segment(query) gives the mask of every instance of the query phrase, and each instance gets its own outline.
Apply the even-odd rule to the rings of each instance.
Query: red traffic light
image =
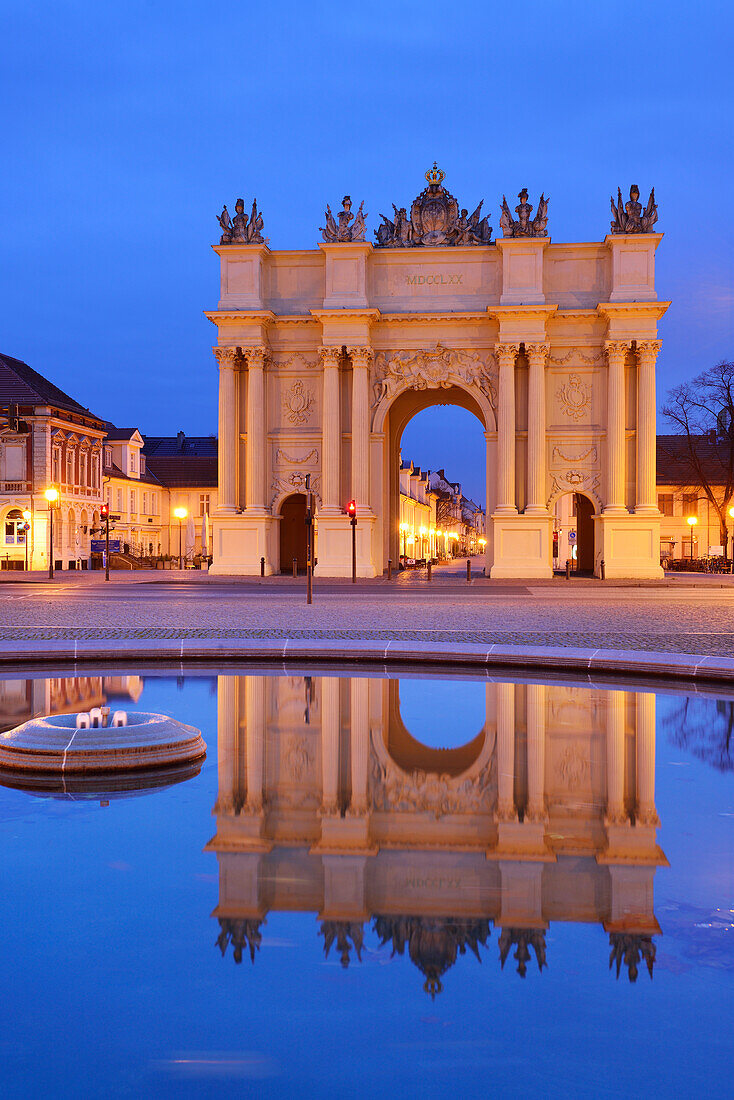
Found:
[[[356,500],[353,499],[349,501],[346,511],[349,517],[353,519],[356,518],[357,511],[357,507]]]
[[[100,509],[100,513],[102,518],[107,518],[109,515],[110,507],[108,503],[103,503]]]

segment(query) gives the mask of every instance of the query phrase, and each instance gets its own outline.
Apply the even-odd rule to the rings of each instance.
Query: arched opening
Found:
[[[292,494],[283,500],[280,511],[280,572],[286,575],[292,571],[294,558],[297,563],[298,572],[305,572],[306,566],[306,521],[307,499],[304,494]]]
[[[6,547],[20,546],[24,546],[26,538],[25,523],[21,510],[17,508],[13,508],[7,514],[5,520],[5,525],[4,542]]]
[[[478,759],[485,742],[486,701],[485,684],[462,682],[461,701],[457,707],[456,685],[427,680],[402,680],[389,683],[389,717],[387,747],[391,759],[408,774],[417,770],[454,777],[466,771]]]
[[[477,556],[475,568],[489,567],[490,541],[486,517],[489,512],[487,468],[490,446],[486,433],[495,431],[490,406],[486,410],[472,394],[457,385],[440,389],[406,390],[395,399],[385,419],[385,471],[382,510],[383,521],[382,542],[384,569],[388,561],[424,565],[428,560],[445,561],[458,557]],[[428,470],[435,485],[439,471],[445,471],[440,491],[428,492]]]
[[[596,556],[595,547],[594,502],[585,493],[565,493],[555,501],[555,522],[554,545],[558,552],[554,554],[554,567],[563,570],[567,560],[571,560],[573,572],[590,575],[594,573]]]

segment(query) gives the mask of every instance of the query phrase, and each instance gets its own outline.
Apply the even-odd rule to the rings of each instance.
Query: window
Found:
[[[108,467],[112,464],[112,451],[111,447],[105,446],[104,449],[104,465]]]
[[[661,513],[666,516],[673,516],[674,495],[672,493],[658,494],[658,508]]]
[[[134,473],[137,472],[137,453],[133,450],[131,450],[130,457],[130,471]]]
[[[71,449],[67,447],[66,460],[66,484],[70,486],[74,484],[74,456]]]
[[[118,514],[123,512],[123,492],[120,488],[117,491],[117,510]]]
[[[136,493],[133,489],[130,492],[130,510],[131,514],[136,514]]]
[[[143,492],[142,497],[142,514],[147,516],[148,508],[148,496],[147,492]]]
[[[684,517],[693,516],[698,516],[698,499],[697,494],[683,494],[683,513]]]
[[[145,456],[141,453],[139,457],[140,457],[140,474],[144,474],[146,470],[146,460]]]
[[[24,545],[25,541],[24,521],[20,509],[13,509],[8,513],[5,523],[5,545]]]
[[[91,480],[92,488],[97,489],[99,486],[99,456],[94,453],[91,457]]]
[[[151,495],[151,511],[155,516],[158,512],[157,491],[153,491]]]
[[[199,516],[203,518],[204,514],[208,515],[210,508],[210,494],[199,494]]]
[[[81,486],[87,486],[87,473],[88,455],[84,451],[80,456],[79,477],[79,482]]]
[[[58,485],[60,481],[60,451],[58,448],[54,448],[52,455],[52,480],[54,484]]]

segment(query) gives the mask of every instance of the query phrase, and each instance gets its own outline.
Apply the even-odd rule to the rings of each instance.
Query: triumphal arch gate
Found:
[[[219,404],[219,508],[213,519],[214,574],[258,574],[290,570],[304,531],[307,477],[315,504],[319,576],[351,574],[351,532],[345,507],[350,498],[358,502],[357,567],[359,576],[377,576],[399,557],[399,447],[404,427],[416,412],[435,404],[459,404],[477,415],[486,436],[487,573],[494,577],[540,578],[552,575],[553,505],[565,493],[585,502],[591,517],[586,558],[608,577],[661,577],[655,464],[657,324],[669,304],[657,300],[654,276],[656,210],[652,194],[644,211],[634,186],[628,203],[612,204],[613,222],[603,241],[556,244],[547,233],[548,202],[542,195],[535,210],[523,188],[513,212],[503,197],[497,241],[479,205],[470,217],[443,185],[444,174],[434,166],[410,209],[394,207],[394,220],[383,216],[374,244],[365,241],[365,213],[346,196],[337,215],[327,208],[322,242],[315,249],[271,251],[262,235],[263,219],[254,203],[249,218],[240,199],[233,219],[224,207],[220,220],[221,295],[217,309],[206,314],[218,328]]]

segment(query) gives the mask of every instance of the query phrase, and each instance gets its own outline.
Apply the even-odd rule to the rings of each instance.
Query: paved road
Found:
[[[728,578],[678,578],[672,586],[613,586],[591,581],[498,584],[482,580],[468,585],[449,575],[440,584],[367,582],[355,585],[324,581],[316,584],[313,605],[305,604],[303,581],[265,580],[229,581],[190,573],[114,575],[109,585],[98,575],[64,575],[52,583],[39,578],[32,583],[4,582],[0,587],[0,638],[37,638],[100,629],[154,636],[158,632],[217,636],[221,632],[241,632],[250,636],[315,636],[409,638],[505,644],[536,644],[633,649],[656,649],[734,656],[734,586]]]

